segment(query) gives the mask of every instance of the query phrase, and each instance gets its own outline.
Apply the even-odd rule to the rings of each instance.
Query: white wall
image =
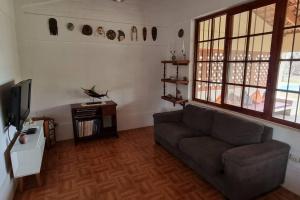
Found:
[[[190,0],[186,1],[177,1],[173,3],[174,8],[173,9],[178,11],[170,18],[174,19],[173,27],[171,32],[173,36],[173,41],[176,41],[176,45],[177,51],[180,51],[181,47],[182,40],[178,39],[177,32],[180,28],[184,28],[187,34],[185,38],[186,44],[186,48],[188,48],[190,53],[195,51],[193,51],[194,35],[194,19],[203,16],[204,16],[242,3],[246,1],[236,0],[210,1],[208,2],[204,0]],[[266,124],[274,128],[274,138],[281,141],[288,143],[291,147],[291,152],[295,158],[300,158],[300,130],[295,129],[272,123],[255,118],[240,114],[223,110],[226,112],[233,113],[246,118],[253,120],[257,120]],[[300,195],[300,164],[291,160],[288,162],[288,166],[284,186],[285,187],[290,190],[299,195]],[[189,70],[189,79],[192,80],[193,76],[193,62],[190,63]],[[192,100],[192,83],[190,83],[188,91],[188,95],[190,100]],[[190,102],[196,105],[207,106],[196,102]],[[191,61],[193,61],[193,53],[189,54],[189,56]]]
[[[151,7],[152,4],[143,4],[139,1],[127,1],[123,4],[118,4],[112,1],[72,1],[67,0],[48,3],[31,4],[30,1],[17,2],[17,23],[20,55],[22,66],[22,74],[24,79],[33,78],[32,103],[32,115],[46,115],[54,118],[58,123],[57,140],[72,139],[72,130],[69,104],[89,101],[80,88],[88,88],[94,85],[101,91],[109,90],[109,97],[117,103],[118,125],[119,130],[128,129],[152,125],[152,114],[161,110],[161,103],[162,85],[160,81],[162,74],[162,67],[160,60],[165,58],[167,43],[167,27],[165,26],[167,18],[163,17],[157,7]],[[122,30],[127,34],[125,41],[120,42],[94,36],[89,37],[83,36],[80,32],[83,24],[88,24],[95,28],[102,25],[105,29]],[[57,16],[59,31],[58,36],[50,36],[47,24],[48,18],[53,15]],[[138,42],[130,41],[130,29],[132,25],[137,26],[139,31]],[[150,32],[152,26],[158,26],[158,38],[156,42],[152,41]],[[142,41],[142,29],[145,25],[148,30],[148,37],[146,42]],[[76,27],[73,33],[67,30],[65,25],[69,22],[74,23]],[[164,6],[158,1],[160,5]]]
[[[0,0],[0,66],[0,199],[2,200],[12,199],[14,191],[15,185],[13,180],[11,177],[11,169],[9,159],[9,149],[7,148],[10,143],[7,134],[8,134],[7,127],[5,127],[5,122],[7,118],[7,97],[9,93],[9,87],[13,84],[12,80],[19,81],[20,79],[20,72],[18,58],[16,39],[15,27],[15,23],[13,1],[9,0]],[[10,132],[11,139],[14,136],[15,129],[11,127]]]
[[[69,103],[88,101],[81,91],[79,87],[89,87],[95,84],[102,90],[109,89],[111,98],[119,104],[118,111],[119,129],[133,128],[152,124],[152,113],[164,110],[179,109],[169,103],[159,100],[162,93],[162,85],[160,81],[162,74],[162,67],[160,60],[169,57],[169,49],[175,49],[180,52],[183,40],[177,38],[177,31],[181,28],[185,29],[185,45],[192,64],[181,73],[188,76],[192,81],[193,61],[193,19],[244,2],[244,0],[213,0],[209,1],[203,0],[189,0],[185,1],[177,0],[154,0],[150,1],[128,0],[123,4],[116,4],[110,1],[100,0],[96,1],[90,0],[21,0],[15,1],[17,5],[17,21],[19,45],[23,78],[33,78],[32,110],[34,115],[46,115],[54,117],[59,122],[58,133],[58,140],[72,138]],[[84,23],[91,24],[95,28],[98,24],[109,28],[126,30],[127,40],[121,43],[113,41],[102,40],[93,36],[89,38],[81,35],[78,26]],[[128,30],[133,24],[138,26],[140,32],[142,26],[150,27],[154,25],[159,27],[159,40],[155,42],[141,42],[133,43],[128,40]],[[289,143],[294,153],[300,155],[299,147],[300,137],[299,130],[292,129],[264,122],[274,127],[274,138]],[[298,163],[289,162],[285,187],[299,194],[300,188],[300,168]],[[47,19],[53,15],[57,16],[59,23],[59,37],[48,36]],[[76,29],[72,32],[66,31],[65,24],[70,21],[76,24]],[[191,83],[188,90],[182,87],[182,92],[191,99],[192,90]],[[175,72],[171,70],[171,74]]]

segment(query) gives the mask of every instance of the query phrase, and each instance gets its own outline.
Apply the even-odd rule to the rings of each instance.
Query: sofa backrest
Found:
[[[206,135],[210,134],[213,121],[213,116],[214,111],[210,110],[204,108],[191,105],[187,105],[184,109],[183,111],[183,115],[182,120],[184,124],[193,129],[198,131],[200,135],[206,134],[204,135]]]
[[[244,119],[231,115],[219,112],[215,111],[217,112],[214,112],[214,120],[212,128],[212,136],[217,139],[221,140],[227,143],[237,146],[245,145],[250,144],[261,143],[264,139],[268,139],[269,135],[265,135],[264,134],[265,138],[263,138],[264,130],[264,125],[260,124]]]
[[[272,140],[273,134],[273,128],[266,126],[264,126],[264,130],[262,136],[262,142],[267,142]]]

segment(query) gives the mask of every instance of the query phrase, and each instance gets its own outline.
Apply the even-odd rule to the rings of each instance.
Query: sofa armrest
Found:
[[[223,154],[225,183],[225,188],[227,197],[233,200],[238,200],[242,199],[248,200],[270,191],[284,182],[290,146],[286,144],[273,140],[263,143],[243,146],[234,148],[227,151]]]
[[[227,151],[223,154],[223,161],[225,165],[227,161],[228,162],[232,162],[240,166],[252,165],[260,162],[264,162],[270,159],[273,159],[283,154],[288,155],[290,149],[289,145],[278,141],[273,140],[264,143],[248,145],[234,148]]]
[[[154,124],[162,123],[167,122],[180,122],[182,119],[183,110],[180,110],[176,111],[167,112],[159,113],[155,113],[153,116],[154,120]]]

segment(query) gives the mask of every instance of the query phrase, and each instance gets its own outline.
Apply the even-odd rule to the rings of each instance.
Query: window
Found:
[[[196,76],[196,97],[202,100],[219,104],[221,103],[222,78],[223,74],[224,55],[225,27],[226,19],[226,15],[222,15],[203,21],[199,22],[198,49]]]
[[[269,68],[271,44],[273,29],[275,10],[275,4],[269,5],[249,10],[232,15],[233,24],[231,34],[228,38],[228,40],[230,47],[228,51],[227,72],[227,76],[225,88],[225,104],[239,107],[259,112],[264,112],[265,98],[267,87],[267,80]]]
[[[300,4],[300,0],[267,0],[253,2],[233,8],[196,20],[195,64],[194,85],[193,99],[202,103],[206,103],[273,121],[294,127],[300,128]]]
[[[279,71],[277,80],[277,84],[275,97],[275,101],[273,109],[273,117],[284,120],[300,124],[300,107],[299,103],[300,95],[300,18],[295,16],[300,16],[299,6],[300,0],[296,1],[290,1],[287,6],[286,11],[285,21],[283,29],[283,38],[280,56]]]

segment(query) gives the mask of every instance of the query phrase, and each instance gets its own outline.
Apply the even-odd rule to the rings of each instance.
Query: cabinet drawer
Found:
[[[111,115],[115,115],[116,113],[116,107],[114,106],[105,106],[107,107],[103,107],[102,110],[102,115],[104,116]]]

